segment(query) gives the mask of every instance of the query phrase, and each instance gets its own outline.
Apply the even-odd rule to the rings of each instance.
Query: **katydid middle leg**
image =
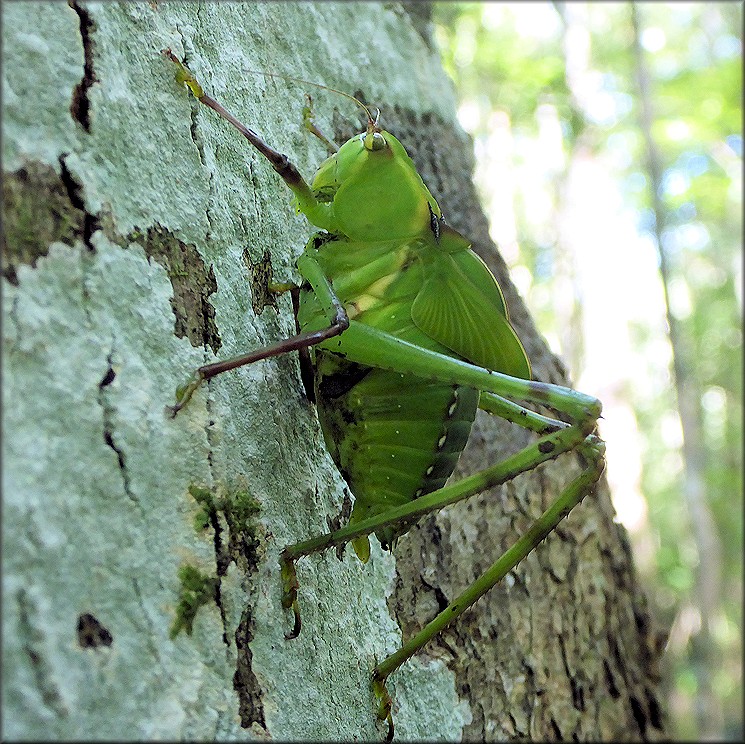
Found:
[[[313,272],[315,285],[322,287],[325,300],[322,304],[328,324],[320,328],[301,332],[296,335],[265,347],[228,359],[202,366],[196,369],[190,382],[178,388],[176,404],[165,409],[173,418],[185,406],[202,383],[218,375],[258,361],[296,350],[302,352],[308,348],[340,334],[348,328],[349,320],[345,309],[333,292],[326,278],[319,272]],[[281,284],[277,283],[273,285],[275,293],[298,289],[292,284]],[[297,302],[293,294],[293,304],[297,313]]]

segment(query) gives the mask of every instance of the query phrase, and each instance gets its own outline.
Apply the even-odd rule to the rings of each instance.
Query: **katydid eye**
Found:
[[[381,132],[368,132],[364,137],[364,146],[369,151],[377,151],[387,148],[387,143]]]

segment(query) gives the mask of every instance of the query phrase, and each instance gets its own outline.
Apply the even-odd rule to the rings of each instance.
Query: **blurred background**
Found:
[[[492,236],[511,268],[512,276],[551,348],[566,361],[576,388],[600,397],[605,406],[600,432],[608,444],[608,474],[618,518],[630,533],[640,577],[658,623],[668,632],[664,681],[669,735],[676,739],[743,741],[742,661],[742,228],[742,4],[738,2],[618,3],[534,3],[435,3],[433,14],[437,41],[459,97],[459,120],[475,140],[476,180],[490,219]]]

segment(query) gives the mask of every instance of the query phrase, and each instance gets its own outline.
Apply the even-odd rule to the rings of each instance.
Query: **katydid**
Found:
[[[399,650],[374,667],[371,683],[379,703],[378,717],[388,722],[388,740],[393,737],[392,704],[385,680],[423,645],[478,600],[529,554],[592,488],[602,473],[604,444],[594,433],[601,408],[600,401],[571,389],[531,380],[530,364],[523,347],[511,325],[503,294],[494,276],[470,248],[469,241],[445,223],[439,205],[425,185],[401,143],[368,113],[367,130],[353,137],[321,164],[309,186],[288,158],[277,151],[205,93],[190,71],[168,49],[165,54],[178,65],[177,80],[186,84],[196,98],[229,122],[265,157],[295,195],[298,208],[319,231],[311,238],[297,263],[303,286],[277,285],[274,290],[295,292],[299,334],[239,357],[199,367],[189,384],[179,389],[172,414],[181,409],[204,380],[246,364],[294,350],[310,350],[318,416],[328,450],[356,499],[348,526],[286,547],[280,557],[284,608],[293,610],[294,626],[288,639],[301,632],[295,562],[303,556],[350,542],[362,562],[368,559],[371,532],[387,547],[423,516],[501,483],[573,449],[585,467],[519,540],[467,589]],[[465,445],[478,407],[537,433],[538,440],[513,456],[459,482],[445,486]],[[569,423],[531,411],[516,400],[541,405],[562,415]]]

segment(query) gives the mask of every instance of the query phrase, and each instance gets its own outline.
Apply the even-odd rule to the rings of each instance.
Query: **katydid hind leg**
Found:
[[[504,419],[541,435],[567,428],[572,425],[565,422],[545,416],[494,393],[481,392],[478,407],[486,412]]]
[[[473,365],[468,362],[417,346],[379,330],[353,320],[343,337],[332,343],[326,344],[324,348],[341,353],[350,361],[365,365],[416,376],[423,379],[462,385],[507,398],[523,400],[552,409],[568,416],[573,425],[581,426],[587,434],[591,433],[601,412],[600,402],[594,398],[569,388],[542,382],[518,378]]]
[[[594,487],[603,472],[605,445],[596,437],[589,437],[579,446],[578,451],[585,464],[584,470],[564,490],[560,495],[543,513],[495,563],[421,630],[405,643],[399,650],[392,654],[375,667],[373,674],[373,689],[379,703],[379,719],[388,721],[389,733],[392,734],[393,726],[391,710],[392,700],[386,688],[386,680],[431,639],[474,604],[500,581],[538,546]]]
[[[601,404],[597,399],[569,388],[542,382],[513,377],[472,364],[466,361],[418,346],[385,332],[351,319],[345,332],[323,346],[329,351],[339,353],[349,361],[363,365],[416,376],[422,379],[461,385],[483,391],[485,401],[501,400],[508,404],[510,399],[524,400],[564,414],[587,435],[591,434],[601,413]],[[316,297],[326,314],[330,316],[330,306],[340,303],[312,252],[308,250],[298,259],[298,269],[311,286]],[[563,428],[565,423],[535,414],[526,416],[513,409],[517,419],[524,418],[526,427],[539,431],[531,422],[544,419],[548,431],[554,427]],[[510,416],[496,410],[491,411],[512,421]]]

